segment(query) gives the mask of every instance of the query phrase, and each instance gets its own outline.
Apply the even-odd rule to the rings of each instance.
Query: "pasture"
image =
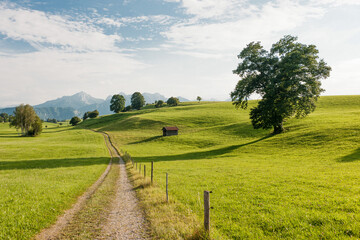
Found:
[[[341,239],[360,238],[360,96],[330,96],[320,98],[316,111],[303,119],[292,119],[285,123],[286,132],[279,135],[271,135],[271,130],[253,130],[249,119],[248,110],[236,110],[230,102],[183,103],[179,106],[145,110],[116,114],[86,121],[82,126],[108,132],[119,149],[127,150],[138,163],[146,164],[150,170],[150,162],[154,160],[155,170],[155,181],[163,190],[165,183],[165,172],[169,173],[169,188],[170,198],[181,203],[202,219],[203,190],[211,190],[211,204],[214,208],[211,212],[211,226],[225,239]],[[162,137],[162,126],[177,126],[180,130],[178,136]],[[255,105],[253,100],[249,107]]]
[[[0,239],[30,239],[43,228],[50,226],[65,209],[69,208],[84,191],[95,182],[105,169],[109,161],[109,154],[102,135],[86,130],[76,130],[71,127],[48,123],[44,123],[43,132],[39,137],[19,137],[15,129],[10,127],[6,124],[0,123]]]

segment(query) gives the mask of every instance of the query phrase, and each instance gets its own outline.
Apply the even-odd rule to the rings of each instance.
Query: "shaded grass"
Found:
[[[118,114],[101,118],[98,125],[92,125],[108,132],[118,147],[129,152],[138,163],[147,164],[150,160],[155,162],[155,178],[160,190],[164,195],[165,173],[169,173],[171,199],[182,204],[186,208],[178,211],[183,214],[190,211],[202,219],[202,194],[204,190],[212,190],[211,201],[214,208],[212,212],[212,226],[226,239],[337,239],[360,238],[360,188],[358,184],[360,180],[360,158],[359,154],[360,138],[360,96],[321,97],[315,112],[303,119],[292,119],[285,123],[286,133],[269,137],[270,130],[252,130],[248,111],[238,111],[229,103],[215,103],[193,104],[171,108],[139,111],[134,115]],[[178,136],[161,137],[161,127],[175,125],[180,129]],[[153,195],[141,198],[143,202],[149,200]],[[151,209],[152,205],[145,205],[145,209]],[[252,101],[249,107],[255,106],[256,102]],[[171,223],[176,225],[176,219]],[[169,211],[165,209],[159,211]]]
[[[0,239],[30,239],[43,228],[50,226],[63,211],[71,206],[76,200],[77,196],[81,195],[102,173],[105,169],[109,160],[109,155],[102,136],[86,130],[75,130],[70,127],[60,127],[56,124],[46,123],[48,127],[44,131],[39,137],[17,137],[16,129],[8,128],[8,124],[0,124],[0,220]]]

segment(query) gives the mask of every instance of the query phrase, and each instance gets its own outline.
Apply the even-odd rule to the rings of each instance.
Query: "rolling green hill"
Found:
[[[202,218],[202,190],[212,190],[211,201],[214,208],[212,212],[212,225],[224,238],[239,239],[310,239],[335,239],[360,238],[360,96],[333,96],[320,98],[316,111],[303,119],[292,119],[285,124],[286,133],[278,135],[271,135],[269,130],[254,130],[251,125],[247,111],[237,110],[228,102],[185,103],[178,107],[142,110],[134,112],[111,115],[84,122],[81,126],[108,132],[118,147],[129,152],[138,163],[147,164],[151,161],[155,161],[155,181],[164,188],[165,172],[169,173],[171,197],[182,203]],[[162,126],[179,126],[179,136],[162,137]],[[252,101],[250,107],[257,103]]]

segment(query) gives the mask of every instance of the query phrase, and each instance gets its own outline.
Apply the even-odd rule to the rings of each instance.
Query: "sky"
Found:
[[[110,95],[121,92],[130,94],[136,91],[154,93],[158,92],[166,96],[180,96],[193,99],[200,95],[203,99],[226,100],[240,78],[232,73],[239,62],[237,56],[248,43],[259,40],[266,49],[285,35],[296,35],[300,43],[315,44],[319,51],[319,56],[332,67],[331,77],[322,81],[325,95],[341,95],[360,94],[360,0],[100,0],[28,0],[4,1],[0,0],[0,77],[2,92],[0,96],[0,107],[13,106],[22,103],[34,105],[66,95],[71,95],[83,90],[96,98],[105,98]]]

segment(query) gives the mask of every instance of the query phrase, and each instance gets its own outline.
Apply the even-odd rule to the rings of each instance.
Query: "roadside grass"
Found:
[[[150,169],[150,162],[154,161],[155,168],[154,173],[158,189],[140,188],[138,192],[147,212],[157,204],[145,204],[152,196],[148,191],[158,191],[164,197],[165,181],[165,172],[169,173],[169,198],[185,207],[176,209],[177,214],[185,214],[189,211],[202,221],[203,211],[203,190],[211,190],[211,204],[214,208],[211,212],[211,226],[219,235],[215,238],[234,239],[341,239],[360,238],[360,150],[360,96],[333,96],[320,98],[316,111],[303,119],[292,119],[285,123],[286,133],[273,136],[269,130],[253,130],[249,119],[248,110],[235,110],[231,103],[224,102],[212,103],[188,103],[175,107],[152,109],[116,114],[84,122],[82,126],[108,132],[117,147],[130,153],[135,160]],[[161,137],[162,126],[179,126],[179,136]],[[150,220],[160,228],[167,225],[160,221]],[[257,102],[251,101],[249,108]],[[167,209],[158,210],[166,213]],[[177,220],[172,220],[175,226]]]
[[[109,161],[109,155],[102,136],[93,132],[50,123],[46,123],[47,128],[43,127],[43,133],[37,137],[19,137],[14,128],[9,128],[7,124],[0,124],[0,239],[30,239],[42,229],[48,227],[55,222],[58,216],[62,214],[64,210],[70,207],[85,190],[95,182],[105,169]]]

